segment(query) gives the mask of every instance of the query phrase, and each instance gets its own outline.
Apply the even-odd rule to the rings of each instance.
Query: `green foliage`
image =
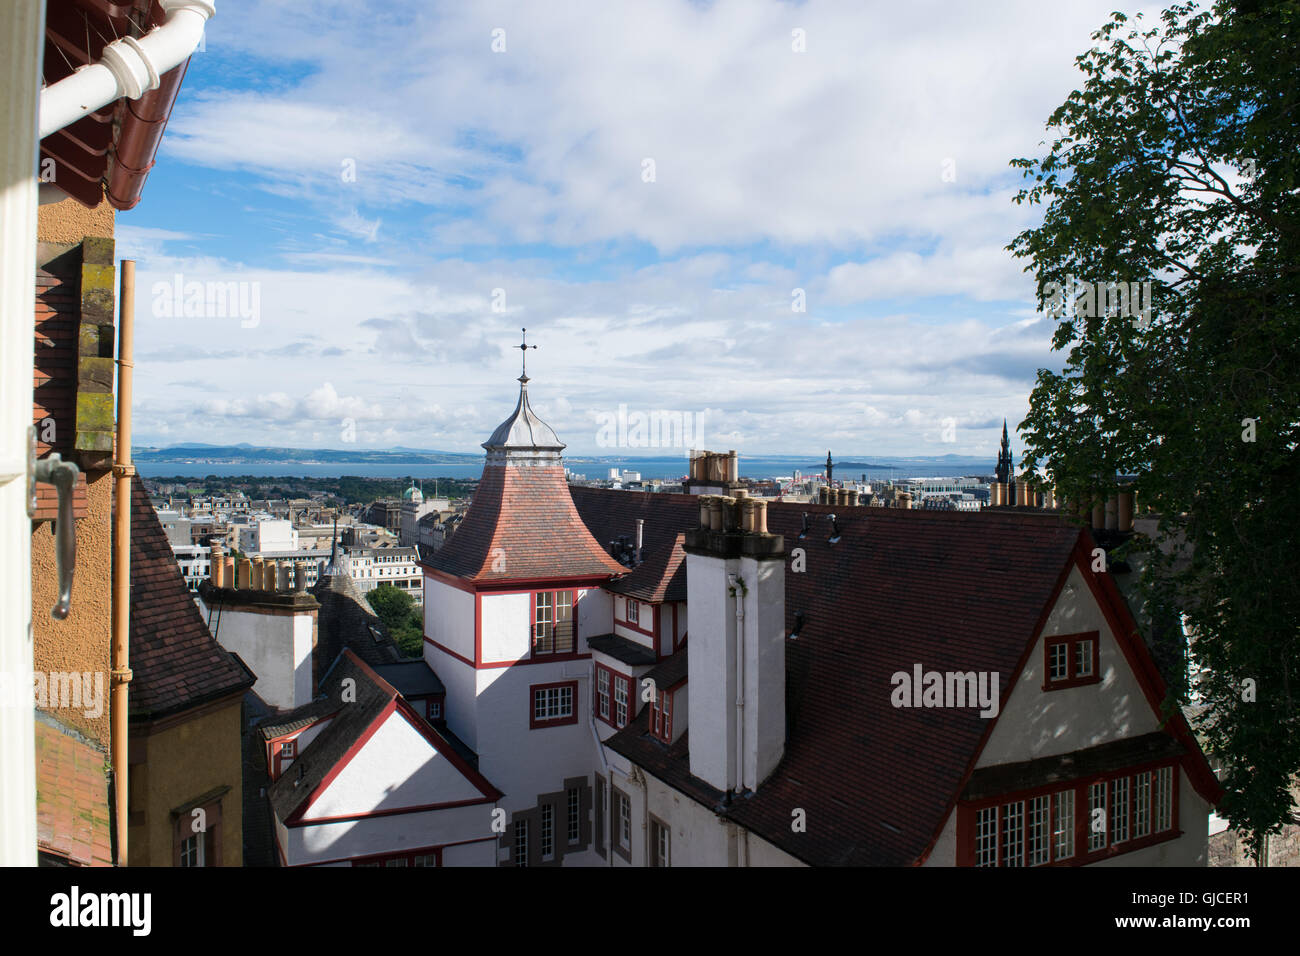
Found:
[[[420,657],[423,652],[423,614],[408,592],[388,584],[382,584],[367,593],[367,600],[405,657]]]
[[[1196,729],[1223,769],[1223,815],[1249,835],[1253,852],[1294,812],[1288,787],[1300,767],[1300,501],[1300,347],[1300,3],[1263,1],[1202,9],[1190,2],[1165,10],[1160,28],[1128,29],[1119,13],[1094,36],[1097,46],[1076,60],[1087,79],[1048,120],[1056,138],[1043,159],[1012,161],[1032,181],[1014,200],[1046,206],[1042,225],[1022,232],[1007,248],[1030,261],[1045,303],[1044,284],[1075,278],[1094,282],[1151,280],[1154,320],[1144,329],[1127,316],[1067,316],[1056,330],[1053,347],[1068,354],[1061,374],[1041,369],[1021,431],[1028,444],[1025,469],[1045,471],[1068,501],[1083,502],[1112,495],[1118,474],[1136,475],[1137,498],[1162,515],[1142,581],[1149,605],[1177,635],[1179,614],[1189,635],[1202,712]],[[1243,681],[1257,682],[1256,700],[1243,700]],[[1244,440],[1245,419],[1257,419],[1254,441]],[[1187,699],[1186,681],[1167,704]]]

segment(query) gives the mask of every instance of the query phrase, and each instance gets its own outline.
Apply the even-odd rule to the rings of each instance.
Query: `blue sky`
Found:
[[[1009,159],[1041,153],[1045,119],[1081,80],[1072,63],[1116,3],[783,3],[770,0],[447,4],[223,0],[191,65],[140,206],[117,217],[118,255],[138,259],[136,433],[139,444],[208,443],[476,449],[516,401],[519,329],[528,326],[531,401],[575,453],[598,452],[599,421],[617,410],[683,412],[702,422],[706,446],[756,454],[995,455],[1002,418],[1023,418],[1037,367],[1055,365],[1049,320],[1036,315],[1032,281],[1003,247],[1040,212],[1010,202],[1020,180]],[[197,285],[235,283],[236,299],[170,313]]]

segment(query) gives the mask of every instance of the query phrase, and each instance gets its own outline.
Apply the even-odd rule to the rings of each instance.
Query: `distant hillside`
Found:
[[[346,463],[397,464],[458,464],[480,461],[482,456],[450,452],[401,450],[395,451],[368,449],[316,449],[256,447],[245,444],[221,446],[193,443],[162,448],[150,447],[132,449],[137,462],[227,464],[323,464]]]

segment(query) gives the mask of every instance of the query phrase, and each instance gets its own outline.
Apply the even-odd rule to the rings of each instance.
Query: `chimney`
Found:
[[[640,565],[642,561],[643,531],[644,519],[637,517],[636,522],[635,544],[634,561],[635,565]]]
[[[711,498],[707,510],[709,523],[686,533],[688,603],[691,609],[691,639],[687,645],[689,671],[692,677],[690,743],[690,771],[714,787],[729,793],[756,789],[783,758],[785,739],[785,557],[783,537],[766,532],[766,502],[750,498]]]
[[[1116,497],[1112,496],[1105,502],[1105,513],[1104,518],[1106,530],[1118,530],[1117,502]]]
[[[225,560],[224,549],[219,545],[214,543],[211,547],[210,560],[210,579],[213,587],[218,588],[225,587]]]
[[[897,506],[902,509],[911,509],[911,494],[908,492],[899,492],[896,497],[897,499]]]
[[[1118,530],[1122,532],[1131,532],[1133,528],[1134,500],[1134,495],[1132,491],[1123,491],[1118,494],[1117,517]]]

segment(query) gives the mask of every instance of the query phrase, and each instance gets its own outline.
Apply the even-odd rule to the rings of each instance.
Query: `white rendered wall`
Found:
[[[424,579],[424,635],[469,660],[474,660],[474,640],[475,626],[474,615],[475,597],[473,593],[461,590],[430,576],[426,575]]]
[[[738,571],[738,562],[688,553],[688,600],[695,623],[688,646],[688,667],[694,692],[692,696],[693,723],[689,756],[691,773],[723,792],[732,788],[734,769],[731,757],[735,735],[735,676],[734,648],[735,620],[734,603],[728,592],[727,573]]]
[[[310,702],[312,695],[312,642],[313,614],[269,614],[233,606],[220,608],[219,627],[214,614],[213,625],[219,643],[228,650],[238,654],[258,678],[253,690],[272,707],[290,709]]]
[[[597,635],[607,634],[613,632],[613,594],[600,588],[581,590],[577,595],[578,609],[578,633],[584,638]]]
[[[290,865],[294,865],[405,851],[475,838],[497,836],[491,829],[493,804],[487,804],[286,828],[277,827]],[[495,847],[494,840],[483,845]]]
[[[503,594],[483,594],[480,599],[482,663],[514,661],[530,655],[531,614],[532,600],[530,592]]]
[[[476,671],[478,693],[477,746],[480,772],[505,794],[499,804],[511,811],[534,807],[540,794],[562,790],[565,778],[590,777],[597,761],[588,721],[590,702],[589,660],[582,659],[563,662],[484,669]],[[530,729],[532,700],[531,685],[577,680],[574,705],[578,721],[568,724]]]
[[[993,730],[976,766],[981,767],[1057,755],[1159,730],[1160,724],[1077,565],[1072,569],[1058,599]],[[1099,631],[1099,683],[1044,692],[1044,643],[1048,637],[1093,630]],[[999,675],[1002,687],[1012,675]]]
[[[783,758],[786,726],[785,707],[785,637],[784,563],[780,561],[759,561],[743,557],[740,561],[741,576],[749,588],[744,597],[745,629],[744,786],[754,792]]]

